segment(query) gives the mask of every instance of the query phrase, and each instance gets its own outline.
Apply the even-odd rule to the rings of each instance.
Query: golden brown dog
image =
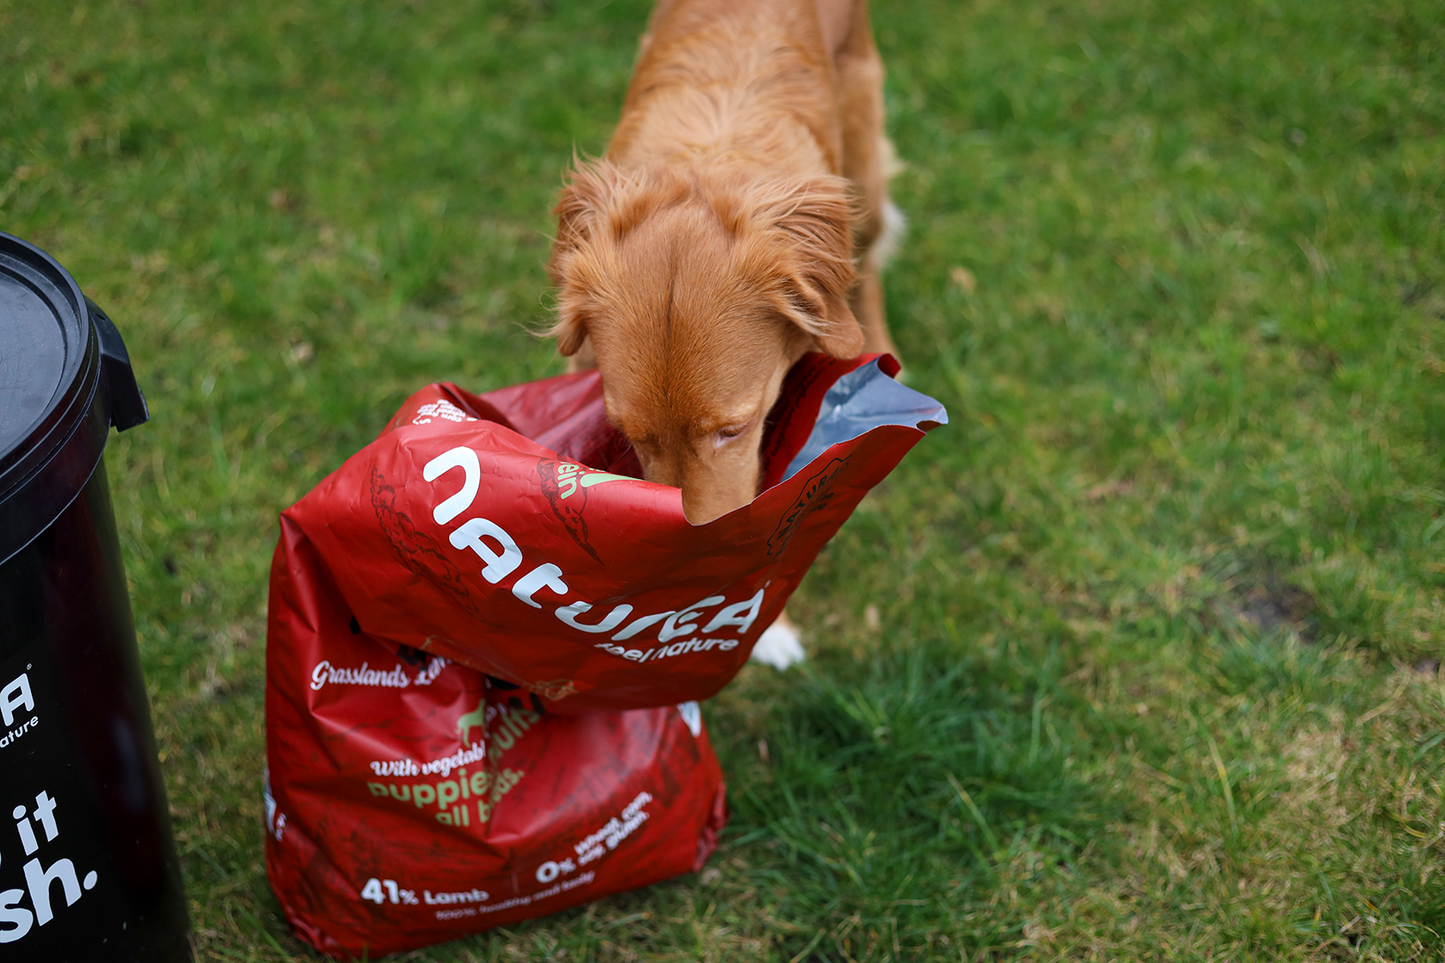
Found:
[[[872,36],[865,0],[660,0],[651,18],[617,129],[603,159],[575,168],[557,206],[558,230],[549,270],[557,289],[558,319],[551,332],[574,369],[594,364],[601,370],[607,415],[633,443],[649,480],[680,487],[688,519],[698,525],[748,503],[756,495],[764,421],[792,364],[811,349],[846,358],[864,351],[891,351],[878,276],[891,207],[885,189],[891,152],[883,131],[882,66]]]

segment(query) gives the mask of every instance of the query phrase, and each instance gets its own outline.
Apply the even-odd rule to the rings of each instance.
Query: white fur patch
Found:
[[[880,158],[885,180],[890,180],[895,176],[907,169],[907,166],[898,155],[895,147],[891,140],[885,136],[880,141]]]
[[[884,206],[883,230],[868,253],[868,261],[876,268],[881,268],[890,260],[900,246],[907,227],[907,219],[901,210],[889,199]]]
[[[792,628],[774,623],[762,634],[752,651],[749,661],[757,661],[771,666],[776,669],[783,670],[807,657],[798,635]]]

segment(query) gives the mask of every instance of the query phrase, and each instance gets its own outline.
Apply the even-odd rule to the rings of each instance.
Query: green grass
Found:
[[[792,607],[811,635],[812,661],[786,676],[751,667],[705,710],[729,776],[734,820],[705,872],[550,918],[412,954],[414,960],[1440,960],[1445,948],[1445,197],[1445,12],[1426,0],[1017,3],[879,0],[873,17],[887,64],[890,130],[909,168],[894,183],[911,235],[886,279],[889,315],[913,384],[949,404],[954,422],[922,443],[825,550]],[[312,958],[289,934],[263,876],[260,802],[265,584],[278,513],[371,437],[407,393],[431,379],[485,389],[560,371],[550,347],[527,334],[547,319],[548,209],[573,150],[599,152],[619,109],[646,4],[511,0],[482,3],[0,3],[0,226],[52,252],[121,326],[155,418],[109,444],[107,458],[201,959],[258,961]]]

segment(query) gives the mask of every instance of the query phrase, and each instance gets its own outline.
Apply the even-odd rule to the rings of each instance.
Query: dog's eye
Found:
[[[715,433],[716,439],[716,444],[720,447],[730,441],[738,437],[746,432],[750,426],[752,422],[729,426],[720,429]]]

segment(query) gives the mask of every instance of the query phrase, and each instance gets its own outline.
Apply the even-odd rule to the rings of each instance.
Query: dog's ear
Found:
[[[850,358],[861,352],[864,343],[863,332],[847,302],[857,277],[852,257],[851,225],[854,211],[842,179],[813,180],[794,185],[769,202],[772,230],[783,236],[785,254],[778,266],[783,273],[779,308],[783,316],[812,336],[821,350],[835,357]]]
[[[606,219],[607,207],[618,177],[615,167],[603,160],[586,163],[575,161],[553,212],[557,220],[557,231],[547,269],[550,280],[557,289],[558,320],[544,334],[556,338],[559,354],[570,357],[581,348],[588,335],[585,304],[581,292],[586,286],[579,283],[577,257],[580,249],[586,245]]]
[[[557,221],[557,230],[548,269],[554,283],[560,283],[565,258],[588,240],[605,219],[609,204],[619,178],[616,167],[605,160],[584,161],[574,158],[573,167],[568,171],[564,185],[552,213]]]
[[[585,342],[588,334],[585,316],[579,312],[567,310],[563,300],[559,298],[558,319],[551,327],[541,332],[542,336],[555,338],[558,352],[562,357],[569,357],[576,354]]]

